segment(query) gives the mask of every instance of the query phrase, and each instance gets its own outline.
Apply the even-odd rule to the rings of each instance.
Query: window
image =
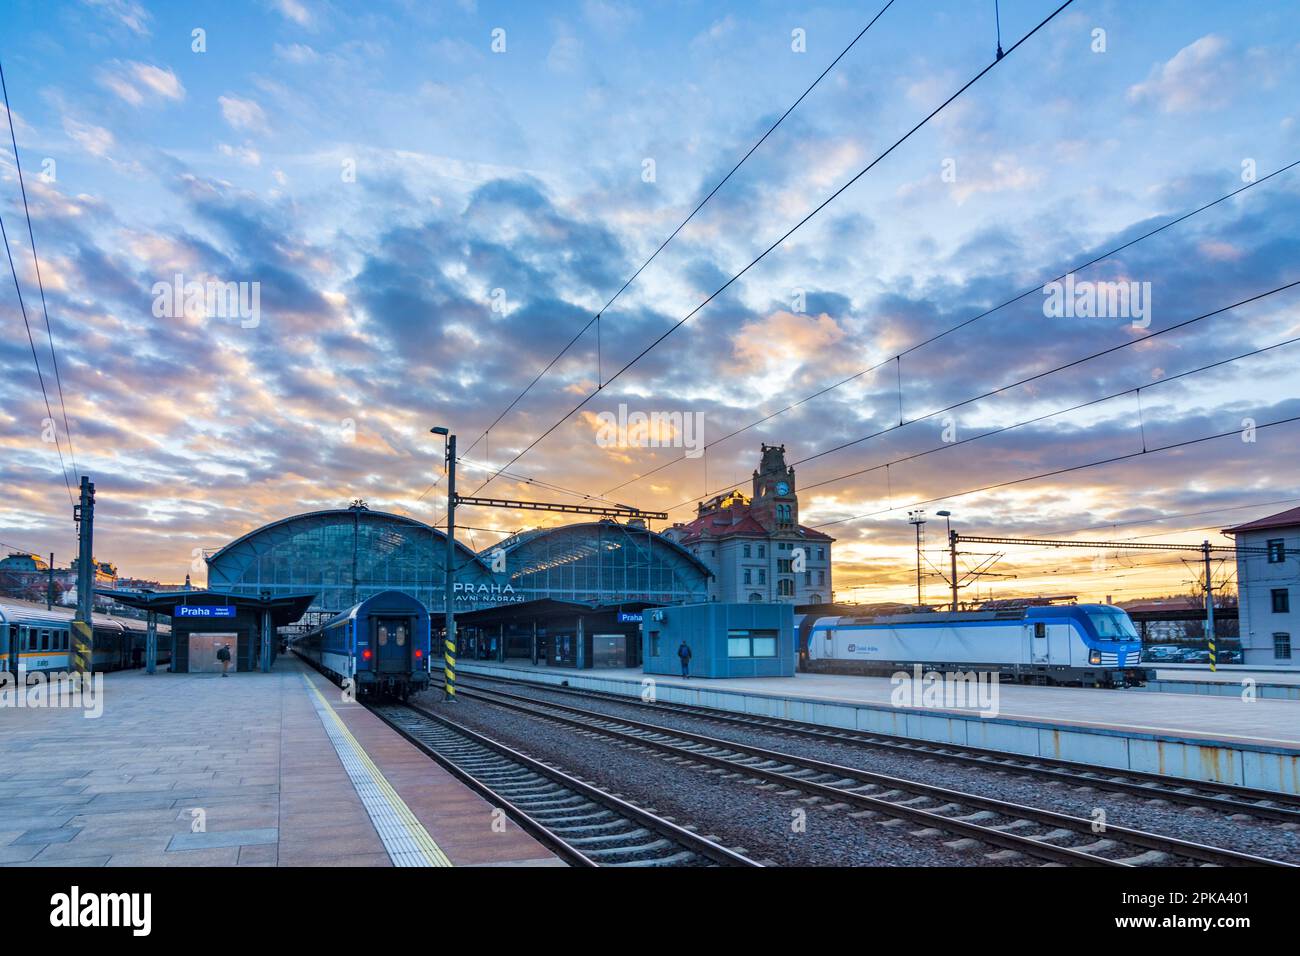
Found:
[[[1274,653],[1275,660],[1287,660],[1291,659],[1291,639],[1289,633],[1273,633]]]
[[[650,631],[650,656],[655,659],[661,655],[661,631]]]
[[[1285,588],[1280,589],[1272,589],[1271,594],[1273,613],[1289,613],[1289,591]]]
[[[766,557],[766,550],[765,545],[758,545],[758,557],[761,559]]]
[[[40,650],[51,650],[51,632],[48,630],[40,630]]]
[[[817,583],[819,586],[825,584],[825,570],[818,570],[817,575]]]
[[[743,583],[746,585],[750,585],[752,582],[752,572],[750,568],[745,568],[743,572]]]
[[[1285,559],[1285,550],[1284,539],[1270,539],[1266,542],[1267,552],[1267,559],[1268,563],[1282,563]]]
[[[760,568],[758,571],[758,584],[762,585],[766,585],[766,569]]]
[[[747,543],[743,545],[743,558],[751,558],[751,545]]]
[[[817,555],[819,560],[824,560],[826,555],[825,554],[825,548],[820,546],[817,550]]]
[[[754,592],[749,595],[749,602],[762,602],[762,596],[759,592]]]
[[[1128,615],[1122,612],[1097,612],[1087,611],[1086,615],[1093,625],[1099,639],[1104,640],[1138,640],[1138,635]]]
[[[786,559],[782,558],[777,560],[778,570],[779,573],[791,573],[792,569],[792,563],[791,559]]]
[[[812,573],[809,569],[804,572],[804,582],[805,586],[811,585],[812,581]]]
[[[778,592],[780,596],[793,596],[794,592],[794,584],[792,579],[786,578],[781,578],[778,583]]]
[[[732,658],[775,658],[777,653],[777,632],[773,630],[728,630],[728,656]]]

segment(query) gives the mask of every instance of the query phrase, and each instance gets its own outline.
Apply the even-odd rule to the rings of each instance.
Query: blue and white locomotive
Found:
[[[429,686],[430,616],[423,604],[405,593],[389,590],[373,596],[334,616],[308,632],[294,643],[294,649],[318,669],[342,685],[350,685],[360,697],[396,697],[402,699]]]
[[[1142,642],[1126,611],[1109,605],[1054,605],[956,613],[909,613],[880,616],[819,618],[807,631],[807,670],[824,672],[887,674],[919,665],[926,670],[976,670],[996,672],[1016,681],[1030,683],[1067,683],[1109,687],[1142,684],[1147,672],[1140,665]]]

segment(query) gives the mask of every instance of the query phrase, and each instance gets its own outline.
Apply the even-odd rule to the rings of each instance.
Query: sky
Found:
[[[577,503],[588,494],[690,520],[700,498],[747,485],[763,442],[783,444],[796,470],[801,522],[834,536],[836,596],[857,601],[908,600],[916,585],[911,507],[927,508],[926,596],[943,599],[944,511],[969,535],[1224,543],[1218,529],[1300,505],[1300,345],[1300,287],[1271,291],[1300,279],[1300,167],[1264,178],[1300,159],[1300,22],[1289,2],[1076,2],[1012,50],[1061,0],[1001,0],[1001,61],[901,143],[893,145],[996,58],[993,2],[896,0],[718,190],[710,192],[887,3],[553,2],[255,0],[219,3],[7,0],[0,50],[41,274],[38,283],[7,125],[0,155],[0,208],[32,339],[6,262],[0,286],[0,546],[71,558],[76,546],[67,485],[87,473],[97,486],[95,555],[134,577],[204,582],[201,555],[270,520],[365,499],[370,507],[437,523],[446,511],[440,424],[459,434],[461,493]],[[1114,601],[1190,590],[1182,554],[971,546],[963,570],[998,552],[978,594],[1070,594]],[[1129,313],[1052,310],[1045,283],[1237,189],[1238,194],[1074,274],[1075,283],[1118,283]],[[464,508],[464,543],[483,549],[515,529],[567,521],[562,515]],[[699,424],[611,442],[601,420],[621,407]],[[187,303],[184,287],[229,284],[243,300]],[[706,197],[707,202],[638,275],[638,269]]]

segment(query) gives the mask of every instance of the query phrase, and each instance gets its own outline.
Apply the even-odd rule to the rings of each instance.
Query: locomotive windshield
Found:
[[[1123,640],[1127,641],[1138,640],[1139,636],[1127,614],[1115,611],[1088,611],[1087,614],[1101,640]]]

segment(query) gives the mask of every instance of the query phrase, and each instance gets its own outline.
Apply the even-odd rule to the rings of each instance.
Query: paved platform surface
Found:
[[[1236,696],[1204,696],[1147,693],[1137,689],[1119,690],[1000,684],[998,720],[1160,735],[1300,751],[1300,702],[1261,699],[1246,703]],[[730,691],[781,698],[890,707],[890,678],[845,675],[801,674],[790,678],[695,679],[650,674],[660,686],[690,687],[693,691]],[[512,662],[464,661],[470,667],[551,674],[569,674],[639,683],[645,676],[640,669],[572,669]],[[931,713],[978,716],[977,708],[956,709],[934,708]]]
[[[395,862],[326,728],[333,723],[335,738],[355,741],[366,754],[358,759],[369,779],[394,793],[412,828],[435,843],[441,865],[560,865],[550,852],[512,824],[495,833],[491,806],[358,704],[343,702],[339,689],[294,659],[280,659],[271,674],[203,675],[125,673],[104,675],[103,716],[91,720],[74,708],[0,708],[0,865],[159,866],[388,866]],[[203,818],[203,832],[193,832],[196,817]]]

